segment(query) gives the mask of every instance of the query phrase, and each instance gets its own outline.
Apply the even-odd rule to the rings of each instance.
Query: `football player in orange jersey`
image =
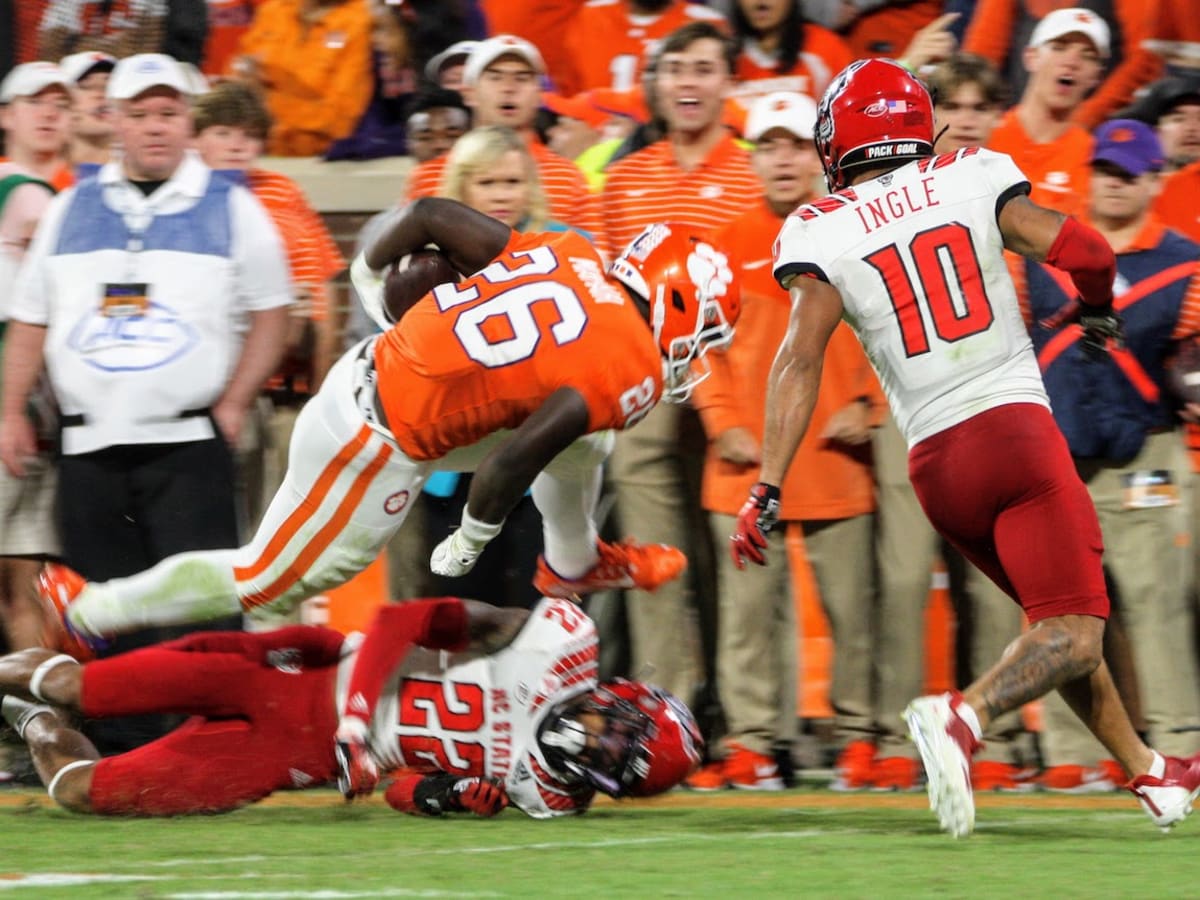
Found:
[[[239,549],[179,554],[138,575],[90,585],[60,565],[42,573],[42,596],[65,610],[69,627],[87,639],[158,624],[200,621],[245,610],[254,619],[290,611],[301,600],[342,583],[368,565],[403,521],[412,497],[432,470],[475,471],[461,526],[433,551],[433,571],[452,577],[467,572],[524,492],[530,488],[544,519],[545,550],[534,584],[546,596],[568,597],[607,587],[655,588],[680,574],[687,560],[678,550],[662,545],[600,542],[592,514],[613,429],[630,428],[661,398],[681,403],[701,376],[706,350],[729,342],[739,302],[730,267],[723,256],[690,227],[658,224],[646,228],[605,272],[596,249],[577,233],[524,234],[452,200],[425,197],[402,210],[354,263],[351,274],[369,312],[389,330],[352,348],[335,366],[297,421],[291,442],[288,472],[252,541]],[[392,262],[430,243],[442,248],[458,271],[475,273],[461,282],[441,284],[410,308],[395,328],[384,305],[382,273]]]

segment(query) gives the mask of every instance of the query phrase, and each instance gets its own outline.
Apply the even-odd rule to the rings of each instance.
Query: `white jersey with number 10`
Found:
[[[1028,181],[1008,156],[972,147],[909,164],[881,176],[800,207],[786,220],[775,246],[775,277],[784,283],[795,274],[827,280],[841,293],[847,322],[853,327],[878,374],[895,419],[910,446],[986,410],[1009,403],[1049,403],[1006,265],[996,213],[1014,194],[1028,192]]]

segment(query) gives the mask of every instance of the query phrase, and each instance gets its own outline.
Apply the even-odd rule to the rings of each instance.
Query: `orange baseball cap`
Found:
[[[589,102],[596,108],[611,115],[618,115],[633,119],[640,123],[649,122],[650,114],[641,88],[623,91],[607,88],[595,88],[586,93]]]
[[[560,116],[564,116],[583,121],[594,129],[600,129],[608,119],[609,115],[592,104],[586,94],[578,94],[572,97],[566,97],[556,94],[546,92],[542,94],[542,105],[546,108]]]

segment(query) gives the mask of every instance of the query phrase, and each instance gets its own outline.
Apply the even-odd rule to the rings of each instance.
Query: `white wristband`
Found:
[[[394,323],[387,311],[385,299],[385,283],[384,272],[374,270],[366,263],[364,254],[360,252],[353,261],[350,268],[350,278],[364,310],[374,323],[384,331],[389,330]]]

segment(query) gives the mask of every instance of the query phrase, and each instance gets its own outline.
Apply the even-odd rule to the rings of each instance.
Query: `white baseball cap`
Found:
[[[154,87],[167,87],[185,96],[191,96],[195,91],[195,84],[182,63],[169,56],[158,53],[143,53],[120,59],[112,72],[107,88],[107,95],[110,100],[129,100]]]
[[[546,69],[542,56],[534,44],[515,35],[503,34],[479,42],[467,59],[463,74],[464,84],[471,85],[477,81],[482,72],[503,56],[512,55],[520,57],[530,64],[540,74],[544,74]]]
[[[83,51],[66,56],[59,61],[59,66],[65,76],[72,84],[76,84],[93,71],[98,69],[111,72],[118,61],[116,57],[109,54],[97,51]]]
[[[747,116],[744,135],[747,140],[754,142],[773,129],[781,128],[802,139],[814,138],[817,110],[814,101],[806,95],[797,92],[779,91],[762,96],[754,101]]]
[[[477,47],[480,42],[475,40],[463,40],[454,43],[431,58],[425,66],[425,76],[431,81],[437,82],[443,68],[459,58],[464,62]]]
[[[1072,33],[1080,33],[1090,39],[1102,57],[1110,56],[1110,29],[1104,19],[1088,9],[1074,7],[1055,10],[1044,17],[1037,25],[1032,33],[1028,46],[1034,48]]]
[[[69,91],[71,83],[58,65],[44,61],[36,61],[19,65],[12,69],[0,84],[0,104],[7,104],[18,98],[34,96],[49,87],[57,85]]]

